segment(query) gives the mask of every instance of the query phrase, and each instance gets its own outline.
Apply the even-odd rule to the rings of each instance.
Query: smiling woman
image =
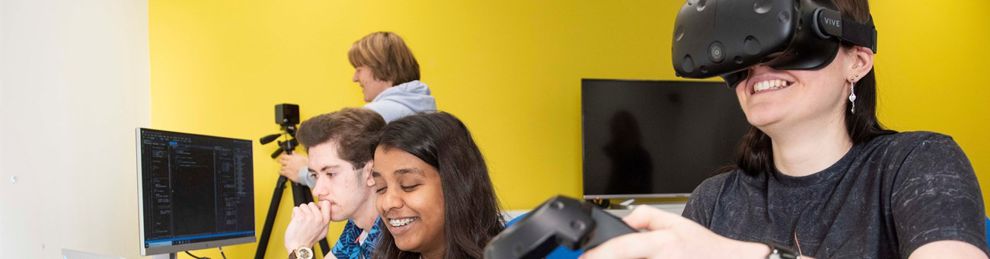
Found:
[[[794,50],[793,55],[771,53],[759,59],[760,63],[746,64],[725,77],[735,91],[740,105],[752,127],[741,144],[737,161],[723,173],[705,180],[694,190],[681,216],[646,207],[638,208],[625,219],[631,227],[647,230],[613,239],[586,253],[583,258],[876,258],[987,258],[983,200],[973,168],[962,150],[951,137],[933,132],[897,132],[885,129],[876,118],[877,88],[874,70],[875,44],[856,42],[853,34],[850,38],[818,38],[818,43],[829,44],[830,48],[812,47],[821,53]],[[867,0],[800,1],[800,4],[826,3],[844,18],[842,28],[869,28],[868,39],[876,39]],[[793,60],[820,60],[812,66],[796,67]],[[750,27],[750,21],[742,19],[721,24],[740,23]],[[687,9],[686,17],[703,17]],[[796,3],[791,0],[775,0],[779,4]],[[722,5],[733,0],[717,0]]]
[[[386,227],[375,254],[375,258],[481,258],[483,249],[489,240],[503,229],[504,223],[484,159],[466,126],[455,117],[446,112],[413,115],[391,123],[384,129],[379,144],[374,153],[374,167],[373,172],[375,187],[378,196],[376,205],[382,217],[382,222]]]

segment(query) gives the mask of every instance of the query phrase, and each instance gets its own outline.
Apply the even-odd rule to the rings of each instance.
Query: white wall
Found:
[[[0,258],[61,258],[62,248],[138,258],[137,212],[134,128],[150,125],[147,1],[141,0],[0,0]]]

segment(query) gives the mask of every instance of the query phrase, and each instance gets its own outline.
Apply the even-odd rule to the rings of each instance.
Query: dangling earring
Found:
[[[855,112],[855,104],[856,96],[854,90],[855,81],[853,80],[849,80],[850,86],[850,94],[848,98],[850,102],[851,106],[851,108],[850,110],[853,115]]]

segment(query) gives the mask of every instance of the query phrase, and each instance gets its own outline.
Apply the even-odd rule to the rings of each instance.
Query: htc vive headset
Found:
[[[877,34],[871,18],[867,24],[860,23],[839,12],[832,0],[688,0],[676,17],[672,48],[672,59],[676,75],[687,78],[706,78],[720,75],[730,87],[734,87],[748,76],[748,67],[762,63],[779,70],[816,70],[828,65],[836,57],[841,41],[870,48],[877,53]]]

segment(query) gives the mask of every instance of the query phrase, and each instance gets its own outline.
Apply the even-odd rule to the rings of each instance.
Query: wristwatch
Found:
[[[800,253],[798,253],[790,249],[777,245],[768,243],[767,244],[771,251],[767,258],[770,259],[800,259],[801,257]]]
[[[290,253],[290,259],[312,259],[314,258],[313,251],[311,248],[307,247],[301,247],[296,249]]]

